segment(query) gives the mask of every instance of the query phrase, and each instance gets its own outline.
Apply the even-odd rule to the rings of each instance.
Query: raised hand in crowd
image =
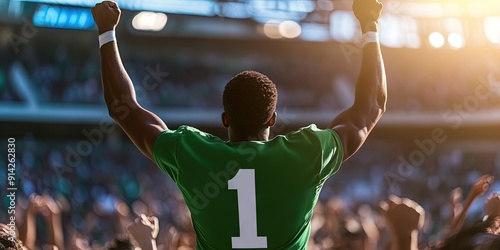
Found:
[[[29,198],[29,202],[25,214],[25,219],[20,228],[20,239],[24,244],[25,247],[29,249],[36,249],[37,228],[36,223],[36,216],[41,215],[45,221],[47,226],[47,236],[48,242],[45,244],[51,249],[65,249],[64,244],[64,238],[61,217],[61,210],[59,206],[52,197],[45,195],[32,194]]]
[[[157,217],[153,216],[149,217],[141,213],[141,218],[138,218],[126,228],[142,250],[157,250],[156,239],[158,235],[159,229],[159,222]]]
[[[485,174],[476,180],[463,205],[462,209],[458,213],[454,215],[453,221],[451,222],[449,230],[448,235],[454,234],[461,230],[469,209],[474,200],[479,197],[483,195],[489,188],[494,179],[493,175]]]
[[[381,202],[380,206],[387,223],[389,230],[393,237],[391,250],[418,250],[418,233],[422,228],[424,223],[425,213],[424,209],[419,204],[412,200],[391,195],[387,201]]]
[[[496,217],[500,216],[500,193],[496,193],[489,197],[485,205],[485,215],[489,217]]]

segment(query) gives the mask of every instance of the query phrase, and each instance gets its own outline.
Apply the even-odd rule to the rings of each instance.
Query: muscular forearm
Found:
[[[361,68],[356,87],[355,96],[355,101],[354,106],[370,111],[373,113],[374,118],[377,119],[385,109],[387,96],[386,79],[384,66],[380,48],[380,44],[376,43],[368,43],[363,48],[362,61]],[[369,30],[372,31],[376,31],[377,29],[374,23]]]
[[[142,153],[147,157],[153,161],[152,151],[153,145],[158,135],[163,131],[168,129],[164,122],[157,116],[151,112],[141,107],[137,101],[133,84],[124,67],[121,60],[116,40],[108,31],[114,31],[120,20],[121,11],[116,2],[112,1],[105,1],[97,4],[91,11],[99,31],[100,37],[101,72],[103,90],[104,98],[108,108],[109,115],[113,118]]]
[[[114,41],[103,45],[100,50],[101,58],[101,74],[104,98],[110,115],[115,118],[126,113],[123,113],[123,108],[118,108],[118,106],[128,108],[135,108],[137,105],[134,87],[132,82],[127,73],[122,63],[116,41]]]
[[[327,127],[332,128],[339,133],[342,141],[344,154],[343,160],[346,160],[359,149],[384,112],[386,103],[387,96],[385,72],[380,47],[378,42],[373,41],[363,46],[362,65],[356,86],[355,95],[355,101],[352,107],[339,114]]]

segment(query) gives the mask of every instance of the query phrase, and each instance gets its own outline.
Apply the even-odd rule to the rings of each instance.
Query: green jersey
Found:
[[[159,168],[170,176],[180,189],[191,212],[192,220],[197,237],[197,250],[210,249],[306,249],[309,236],[312,213],[322,187],[327,178],[338,170],[343,158],[343,152],[340,138],[333,129],[318,129],[314,124],[296,131],[276,137],[268,141],[256,141],[226,142],[217,137],[188,126],[182,126],[175,130],[168,130],[161,133],[156,140],[153,147],[153,157]]]

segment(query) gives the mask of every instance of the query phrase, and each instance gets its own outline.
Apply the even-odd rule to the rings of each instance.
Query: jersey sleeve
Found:
[[[322,181],[326,180],[328,178],[338,171],[340,167],[343,160],[343,149],[341,140],[338,134],[332,129],[319,129],[314,125],[312,125],[307,128],[316,135],[315,136],[319,141],[320,148],[321,152],[321,167],[319,172],[319,176]]]
[[[156,164],[162,171],[170,176],[174,182],[177,182],[180,170],[176,154],[177,150],[177,146],[181,136],[184,130],[181,126],[176,130],[166,130],[159,134],[156,139],[153,145],[153,151],[152,149],[153,158]]]

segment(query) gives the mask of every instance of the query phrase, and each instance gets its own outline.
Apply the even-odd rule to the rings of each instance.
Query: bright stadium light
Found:
[[[440,48],[444,45],[445,41],[444,37],[441,33],[437,32],[434,32],[429,35],[429,41],[432,46],[436,48]]]
[[[286,38],[294,38],[298,37],[301,33],[301,26],[297,23],[293,21],[287,20],[288,21],[284,21],[279,24],[279,31],[282,36]]]
[[[458,49],[463,48],[464,44],[464,38],[461,34],[457,33],[450,33],[448,37],[448,42],[452,48]]]
[[[283,37],[280,32],[279,29],[280,22],[275,20],[270,20],[265,23],[263,28],[264,34],[270,38],[274,39],[278,39]]]
[[[162,30],[165,26],[167,22],[167,15],[163,13],[148,12],[144,11],[138,14],[133,18],[132,22],[132,26],[137,30],[159,31]]]
[[[500,47],[500,29],[497,27],[500,27],[500,16],[489,16],[484,18],[484,30],[486,37],[488,41],[495,45],[499,45]]]

